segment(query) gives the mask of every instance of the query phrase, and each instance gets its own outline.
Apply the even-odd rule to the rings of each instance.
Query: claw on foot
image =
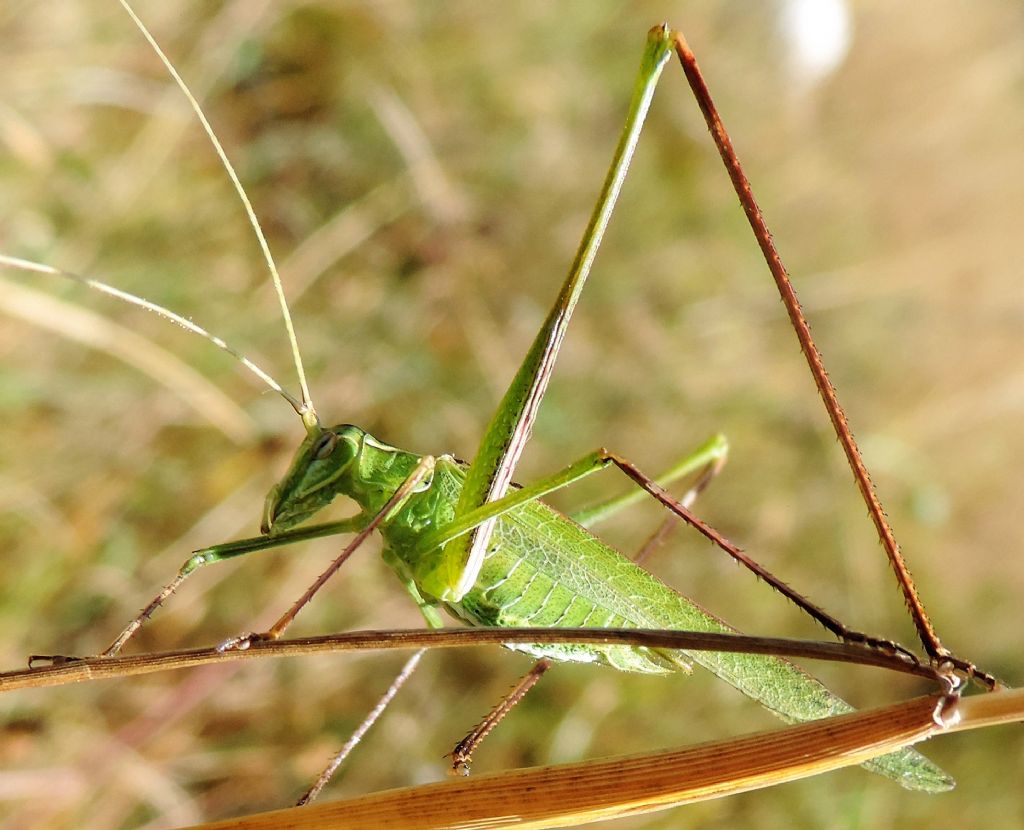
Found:
[[[945,729],[956,725],[960,719],[960,714],[958,710],[958,705],[960,698],[959,692],[952,693],[941,695],[938,700],[932,716],[934,723],[941,728]]]
[[[471,733],[470,735],[463,739],[453,748],[452,752],[446,754],[444,757],[451,760],[451,765],[447,773],[453,777],[468,777],[471,771],[472,753],[474,746],[474,740],[475,736]]]
[[[456,750],[446,755],[445,758],[450,758],[452,762],[448,772],[449,776],[454,777],[469,777],[471,770],[471,757],[460,754],[457,747]]]
[[[943,653],[934,659],[933,663],[938,670],[948,675],[953,675],[957,672],[958,687],[961,681],[960,674],[963,681],[973,681],[984,687],[989,691],[996,691],[1001,685],[994,675],[982,670],[974,664],[953,655],[944,649]]]

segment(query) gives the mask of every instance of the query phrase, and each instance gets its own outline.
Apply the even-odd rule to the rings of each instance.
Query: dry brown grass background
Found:
[[[1024,204],[1024,18],[1017,3],[856,5],[850,57],[822,84],[801,93],[791,76],[773,5],[524,1],[499,10],[474,3],[140,3],[139,10],[200,98],[239,170],[285,270],[316,403],[326,420],[356,422],[399,447],[467,456],[562,278],[611,154],[647,27],[665,18],[687,32],[807,306],[815,332],[937,625],[950,645],[1011,682],[1019,682],[1024,364],[1020,229]],[[676,64],[671,65],[518,478],[527,480],[603,444],[656,471],[717,430],[732,439],[731,464],[700,505],[701,512],[781,575],[859,627],[911,640],[911,631],[770,282]],[[263,496],[302,433],[292,413],[208,347],[155,320],[54,280],[3,277],[97,315],[80,325],[118,324],[161,346],[240,407],[234,415],[199,416],[194,392],[180,393],[110,356],[10,315],[19,302],[65,331],[78,322],[4,286],[0,350],[3,666],[18,667],[29,652],[95,653],[196,547],[255,532]],[[0,249],[94,275],[193,316],[295,385],[278,316],[243,215],[199,129],[136,31],[114,2],[11,3],[0,9]],[[5,827],[163,828],[289,804],[386,686],[400,655],[297,660],[3,696],[0,795]],[[667,746],[772,726],[772,718],[710,679],[633,678],[586,666],[556,670],[479,753],[478,771]],[[858,770],[615,825],[625,827],[912,827],[968,815],[971,825],[1005,826],[1020,818],[1024,749],[1018,727],[943,739],[926,750],[960,781],[951,795],[917,796]],[[329,798],[442,777],[443,755],[527,665],[520,655],[481,651],[432,656],[329,793]],[[145,629],[134,649],[206,644],[272,620],[338,549],[333,541],[208,569]],[[750,632],[816,636],[814,627],[691,535],[683,532],[652,567],[691,596]],[[419,624],[417,612],[373,551],[363,551],[296,625],[304,633]],[[824,669],[821,673],[858,705],[907,696],[919,688],[876,672]],[[606,531],[628,551],[660,517],[643,506]],[[623,486],[611,476],[557,502],[570,506]],[[404,145],[419,135],[436,165],[411,168]]]

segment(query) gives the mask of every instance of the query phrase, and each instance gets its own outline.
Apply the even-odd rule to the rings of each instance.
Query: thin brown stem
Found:
[[[461,628],[437,630],[423,629],[364,631],[286,640],[253,640],[247,649],[224,650],[218,647],[197,648],[158,653],[74,659],[52,665],[0,673],[0,692],[65,685],[78,682],[133,676],[236,660],[275,656],[299,656],[318,653],[419,648],[445,648],[522,643],[527,644],[578,643],[774,655],[782,657],[815,659],[877,667],[925,678],[945,687],[950,684],[947,673],[901,654],[888,653],[860,644],[759,637],[737,634],[635,629],[564,628]]]

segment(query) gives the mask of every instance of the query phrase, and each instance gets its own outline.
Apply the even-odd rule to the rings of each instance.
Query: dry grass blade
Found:
[[[942,733],[1024,719],[1024,690],[968,698],[957,705],[952,723],[946,727],[936,716],[943,698],[926,697],[804,725],[658,753],[523,770],[411,788],[392,790],[335,803],[273,812],[203,825],[191,830],[275,830],[309,828],[321,830],[442,830],[457,830],[514,828],[524,830],[572,826],[652,811],[771,786],[855,764]]]

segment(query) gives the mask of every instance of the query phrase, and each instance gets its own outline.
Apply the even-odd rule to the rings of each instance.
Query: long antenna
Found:
[[[61,276],[132,305],[141,308],[175,324],[194,334],[199,335],[232,356],[270,388],[284,398],[301,417],[305,410],[304,405],[290,394],[268,373],[250,359],[233,348],[224,341],[197,324],[158,304],[100,281],[73,272],[0,253],[0,264],[25,271]]]
[[[280,306],[292,353],[301,391],[302,403],[296,409],[308,431],[319,429],[319,421],[310,394],[290,310],[284,292],[282,282],[265,236],[249,199],[228,157],[199,104],[184,81],[147,28],[126,0],[118,0],[145,38],[188,101],[216,152],[242,203],[251,226],[256,236],[269,271]]]

